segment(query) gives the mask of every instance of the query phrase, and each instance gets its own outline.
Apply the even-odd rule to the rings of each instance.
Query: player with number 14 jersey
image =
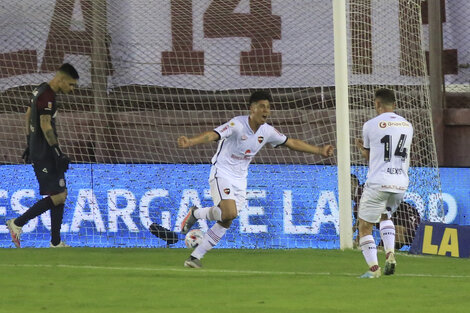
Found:
[[[410,122],[393,112],[385,112],[366,122],[363,127],[363,134],[364,148],[370,150],[369,169],[366,184],[377,190],[384,191],[401,193],[407,190],[409,182],[408,175],[408,171],[410,159],[409,156],[411,143],[413,135],[413,128]]]

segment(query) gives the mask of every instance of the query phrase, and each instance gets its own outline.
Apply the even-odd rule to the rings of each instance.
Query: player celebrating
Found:
[[[384,274],[389,275],[394,273],[396,265],[394,252],[395,242],[395,227],[390,217],[396,210],[402,200],[409,183],[408,173],[410,148],[413,135],[413,127],[406,119],[394,113],[395,105],[394,91],[387,89],[380,89],[375,92],[374,106],[378,116],[366,122],[363,127],[363,140],[357,140],[356,142],[362,154],[369,162],[369,168],[365,185],[359,206],[359,244],[370,269],[360,278],[378,278],[381,274],[377,258],[377,249],[372,233],[373,225],[380,221],[380,232],[386,255]]]
[[[55,120],[57,109],[55,98],[57,92],[69,93],[75,88],[79,76],[75,68],[67,63],[61,66],[49,83],[41,83],[33,92],[30,106],[27,110],[26,117],[27,147],[23,155],[24,159],[28,164],[31,160],[40,188],[40,194],[49,196],[38,201],[22,215],[15,219],[10,219],[6,223],[16,248],[20,248],[20,236],[22,232],[22,227],[30,220],[50,209],[51,220],[51,240],[50,247],[57,248],[70,247],[60,239],[60,232],[64,210],[64,204],[67,196],[67,192],[64,174],[67,170],[70,161],[66,155],[61,152],[58,144]]]
[[[264,91],[255,91],[249,99],[250,109],[250,116],[238,116],[226,123],[212,130],[191,138],[184,136],[178,137],[178,147],[185,148],[200,144],[219,140],[218,149],[212,159],[212,164],[209,181],[214,206],[203,208],[191,207],[181,226],[182,233],[186,234],[198,219],[203,219],[217,221],[206,233],[201,244],[196,248],[184,263],[184,267],[201,268],[201,258],[219,242],[237,215],[239,210],[245,206],[246,195],[248,167],[253,158],[264,145],[269,144],[275,147],[284,145],[293,150],[330,157],[333,153],[333,146],[327,145],[320,147],[309,144],[301,140],[288,138],[266,122],[270,114],[271,95]]]

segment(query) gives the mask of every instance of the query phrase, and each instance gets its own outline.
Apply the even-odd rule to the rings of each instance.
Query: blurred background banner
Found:
[[[69,190],[62,230],[64,239],[75,246],[114,247],[165,247],[165,242],[151,235],[148,229],[153,222],[173,231],[179,232],[179,226],[187,211],[192,205],[211,206],[212,202],[207,181],[210,165],[204,164],[193,165],[171,164],[146,165],[132,164],[124,165],[74,164],[67,174],[81,178],[68,181]],[[336,171],[335,166],[322,166],[324,170],[318,171],[319,165],[270,165],[252,164],[248,182],[247,206],[241,211],[226,236],[227,240],[220,242],[220,248],[312,248],[339,249],[338,209]],[[40,198],[32,168],[28,165],[3,165],[0,169],[1,184],[0,191],[0,216],[3,221],[17,216]],[[470,224],[470,169],[444,168],[439,170],[443,181],[458,181],[459,184],[443,184],[443,195],[446,223]],[[23,228],[22,247],[45,247],[49,245],[49,211],[30,222]],[[414,185],[408,191],[404,199],[415,204],[421,216],[431,221],[436,221],[435,211],[438,204],[437,196],[425,187]],[[0,228],[0,247],[13,247],[7,228],[2,221]],[[311,178],[299,185],[295,177],[288,179],[282,174],[296,166],[296,172]],[[411,175],[425,175],[425,168],[411,168]],[[207,230],[208,224],[201,220],[195,227]],[[108,175],[93,176],[97,170]],[[184,247],[180,241],[175,247]],[[359,177],[362,182],[365,178]]]
[[[104,37],[106,41],[108,62],[113,71],[108,80],[108,88],[131,85],[146,85],[208,90],[263,87],[276,88],[334,85],[333,30],[330,24],[324,22],[331,14],[331,1],[321,1],[311,6],[308,0],[272,0],[272,10],[253,12],[249,1],[241,1],[235,6],[227,5],[221,8],[210,0],[199,0],[193,7],[190,1],[181,1],[178,8],[172,6],[169,1],[114,1],[108,7]],[[16,69],[0,71],[0,90],[5,90],[23,84],[37,84],[50,78],[49,74],[56,68],[51,64],[64,57],[75,65],[81,75],[80,86],[92,85],[91,56],[93,41],[91,36],[92,8],[90,1],[23,0],[11,2],[2,6],[2,39],[0,43],[0,61],[14,62]],[[396,32],[393,39],[379,34],[396,29],[406,11],[396,2],[390,2],[385,11],[383,1],[371,1],[368,19],[370,23],[370,46],[374,48],[368,61],[373,67],[366,75],[353,72],[350,80],[362,83],[369,82],[379,85],[394,85],[419,84],[421,80],[403,73],[400,63],[407,47],[402,44],[403,34]],[[470,43],[469,21],[466,17],[470,16],[470,3],[466,0],[451,0],[447,6],[447,18],[444,24],[444,41],[450,74],[446,79],[447,84],[460,85],[469,83]],[[258,48],[263,51],[259,56],[251,52],[254,36],[265,38]],[[264,70],[254,70],[249,63],[254,59],[266,64]],[[351,58],[361,57],[364,52],[353,48]],[[184,57],[192,58],[192,63],[183,65],[177,60]],[[34,20],[39,20],[50,28],[38,27]],[[229,24],[242,21],[245,29]],[[192,71],[182,70],[183,66],[193,67]],[[59,14],[66,21],[57,22]],[[19,80],[11,79],[15,76],[22,76]],[[423,30],[426,37],[426,29],[424,20]],[[28,64],[28,68],[19,68],[23,65]],[[75,37],[81,38],[77,44]]]

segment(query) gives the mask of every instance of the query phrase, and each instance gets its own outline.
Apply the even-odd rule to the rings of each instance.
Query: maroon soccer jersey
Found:
[[[40,126],[40,115],[51,115],[51,124],[56,137],[57,135],[55,123],[56,108],[55,93],[47,83],[43,83],[33,90],[31,101],[30,132],[29,146],[30,148],[30,157],[33,162],[42,161],[53,158],[51,148],[47,142]]]

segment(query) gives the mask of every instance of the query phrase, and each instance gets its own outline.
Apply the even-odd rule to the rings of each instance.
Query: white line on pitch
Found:
[[[101,270],[130,271],[143,271],[166,272],[182,272],[195,274],[200,273],[243,274],[275,275],[288,275],[311,276],[359,276],[361,273],[348,273],[314,272],[299,272],[277,271],[266,271],[244,270],[205,269],[170,268],[157,268],[135,267],[96,266],[90,265],[77,265],[59,264],[55,265],[45,264],[0,264],[1,267],[17,267],[60,268],[73,268],[78,269]],[[470,278],[470,275],[452,275],[430,274],[424,274],[407,273],[403,274],[396,274],[393,276],[414,277],[445,278]]]

